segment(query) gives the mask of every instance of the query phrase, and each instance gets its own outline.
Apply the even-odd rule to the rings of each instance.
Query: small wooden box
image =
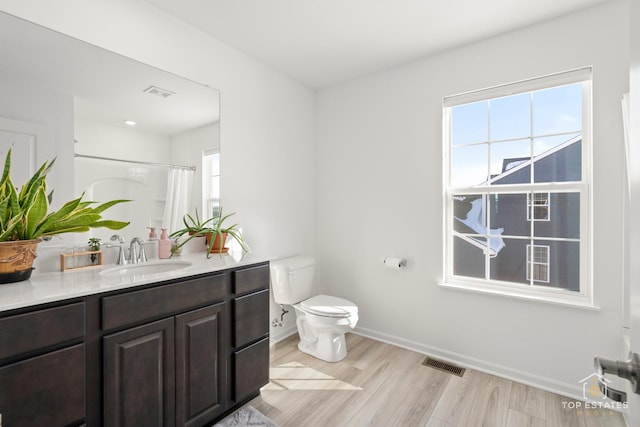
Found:
[[[60,266],[62,272],[67,271],[88,268],[99,267],[103,265],[103,253],[100,251],[88,251],[60,254]],[[90,260],[92,255],[96,255],[95,261]]]

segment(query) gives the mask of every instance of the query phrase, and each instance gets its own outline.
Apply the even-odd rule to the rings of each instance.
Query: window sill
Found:
[[[499,296],[549,304],[566,306],[576,308],[597,311],[601,311],[600,307],[595,305],[588,297],[580,295],[565,295],[560,293],[550,292],[513,289],[501,286],[488,284],[448,283],[438,283],[439,287],[457,290],[466,291]]]

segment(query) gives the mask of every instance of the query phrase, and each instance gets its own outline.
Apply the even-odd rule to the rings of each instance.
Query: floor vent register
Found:
[[[447,373],[449,373],[460,377],[464,376],[465,368],[459,367],[449,363],[428,357],[422,362],[422,365],[431,367]]]

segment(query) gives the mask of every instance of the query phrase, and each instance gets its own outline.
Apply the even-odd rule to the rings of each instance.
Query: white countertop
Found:
[[[132,274],[119,277],[101,275],[100,272],[114,268],[114,265],[72,271],[39,273],[35,270],[29,280],[20,282],[5,284],[0,284],[0,312],[46,303],[58,301],[116,290],[129,288],[146,284],[180,278],[268,261],[269,259],[251,254],[226,254],[222,255],[212,254],[208,260],[204,253],[192,253],[165,260],[157,260],[146,263],[145,265],[180,262],[188,262],[192,265],[166,272],[147,274]]]

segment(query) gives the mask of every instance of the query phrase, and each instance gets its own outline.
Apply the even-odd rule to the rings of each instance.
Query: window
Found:
[[[533,245],[527,245],[527,280],[531,279],[535,282],[549,282],[549,246]]]
[[[542,221],[550,221],[549,212],[549,197],[550,193],[532,193],[527,195],[527,220]]]
[[[220,205],[220,155],[218,150],[208,150],[203,153],[202,161],[203,165],[203,193],[203,207],[204,211],[202,217],[205,218],[215,217],[219,213]]]
[[[590,250],[589,241],[591,68],[587,68],[444,98],[445,188],[446,223],[445,244],[445,284],[484,291],[580,304],[591,304],[589,264]]]

